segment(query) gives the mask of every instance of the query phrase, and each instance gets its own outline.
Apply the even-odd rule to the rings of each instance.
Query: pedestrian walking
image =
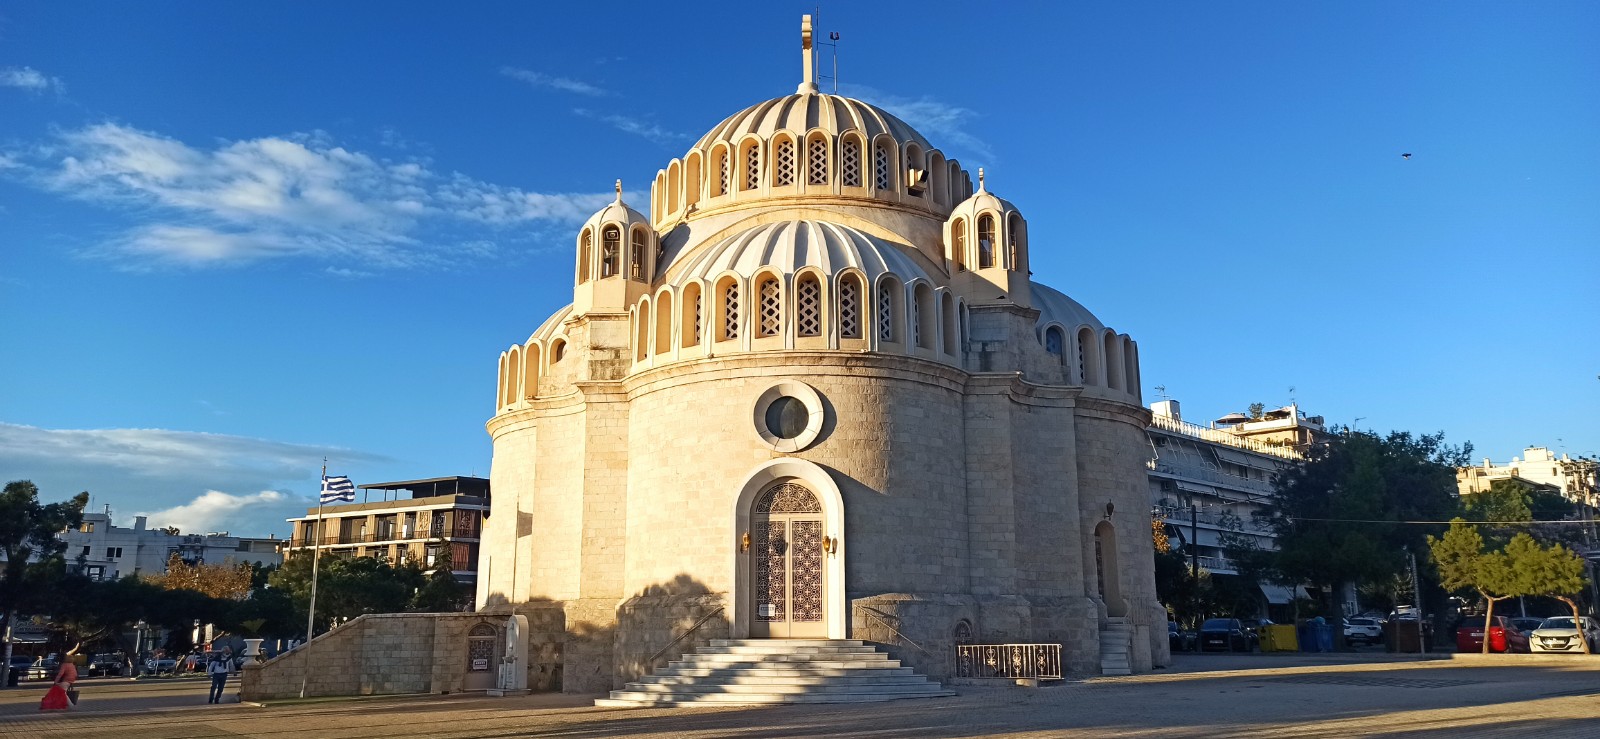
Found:
[[[223,695],[227,678],[232,668],[232,661],[231,649],[225,648],[224,652],[211,652],[207,667],[207,671],[211,679],[211,685],[208,703],[219,704]]]
[[[77,692],[74,687],[78,677],[76,665],[69,659],[61,664],[53,683],[41,701],[40,710],[68,710],[77,704]]]

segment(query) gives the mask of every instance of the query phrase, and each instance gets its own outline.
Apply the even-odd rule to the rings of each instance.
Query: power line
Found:
[[[1306,517],[1286,516],[1287,520],[1298,521],[1363,523],[1404,524],[1429,525],[1449,525],[1456,521],[1424,521],[1363,519],[1310,518]],[[1460,521],[1468,525],[1521,525],[1544,524],[1590,524],[1594,522],[1579,520],[1545,520],[1535,521]]]

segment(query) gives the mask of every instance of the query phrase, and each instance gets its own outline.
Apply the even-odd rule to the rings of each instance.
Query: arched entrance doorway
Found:
[[[467,637],[467,669],[463,685],[464,690],[486,690],[496,686],[496,670],[503,647],[500,641],[499,629],[489,623],[478,623],[471,628]]]
[[[754,638],[826,638],[827,589],[824,561],[832,543],[825,537],[823,509],[816,495],[804,485],[794,481],[785,481],[771,486],[757,497],[750,513],[750,586],[747,590],[751,599],[750,635]]]
[[[1097,592],[1104,604],[1108,617],[1120,617],[1126,615],[1126,606],[1120,592],[1120,569],[1118,561],[1117,538],[1114,526],[1108,521],[1100,521],[1094,529],[1094,548],[1097,584]]]

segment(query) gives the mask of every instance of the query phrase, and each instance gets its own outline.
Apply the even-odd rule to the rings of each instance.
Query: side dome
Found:
[[[1042,332],[1047,327],[1053,324],[1059,325],[1069,332],[1086,325],[1098,333],[1107,327],[1080,303],[1060,291],[1033,280],[1031,285],[1033,304],[1040,314],[1035,324],[1035,330]]]

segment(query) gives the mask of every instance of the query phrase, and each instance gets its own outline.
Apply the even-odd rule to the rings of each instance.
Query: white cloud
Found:
[[[436,173],[422,160],[386,160],[338,146],[320,132],[226,142],[208,150],[151,132],[112,123],[102,123],[60,134],[57,141],[25,153],[0,153],[11,166],[0,168],[46,189],[136,214],[146,220],[86,255],[112,257],[132,269],[164,264],[197,267],[245,263],[279,257],[303,257],[335,262],[345,269],[434,267],[473,256],[417,237],[420,230],[441,225],[499,228],[539,221],[575,225],[610,199],[602,194],[534,193],[484,182],[459,173]],[[481,233],[450,241],[481,241]]]
[[[989,145],[965,129],[980,115],[973,110],[925,96],[913,99],[889,94],[867,86],[846,84],[841,86],[843,93],[878,106],[904,121],[920,132],[949,156],[953,154],[990,158],[994,155]]]
[[[609,95],[608,91],[588,83],[576,80],[508,66],[500,68],[500,74],[526,83],[532,86],[597,97]]]
[[[577,108],[573,112],[578,115],[603,122],[625,133],[645,138],[659,144],[667,144],[687,140],[689,135],[665,130],[658,125],[623,115],[598,113],[587,109]]]
[[[186,512],[200,517],[218,499],[210,494],[219,491],[265,491],[238,497],[238,516],[219,523],[178,525],[186,530],[216,527],[252,536],[284,532],[283,517],[303,511],[319,487],[319,471],[325,457],[343,474],[369,467],[386,467],[394,461],[380,455],[341,448],[228,435],[156,429],[49,429],[0,422],[0,482],[30,478],[49,500],[59,500],[85,489],[93,495],[92,507],[111,504],[121,526],[130,511]]]
[[[186,533],[230,532],[240,536],[247,529],[253,528],[265,513],[274,521],[282,521],[288,515],[279,515],[287,505],[291,514],[298,514],[308,501],[292,497],[277,491],[267,490],[253,494],[235,495],[215,490],[208,490],[188,503],[157,511],[138,511],[133,514],[147,516],[149,527],[156,528],[175,526]]]
[[[41,92],[53,88],[59,92],[64,90],[64,85],[59,78],[49,77],[29,67],[10,67],[0,68],[0,87],[13,87],[35,92]]]

